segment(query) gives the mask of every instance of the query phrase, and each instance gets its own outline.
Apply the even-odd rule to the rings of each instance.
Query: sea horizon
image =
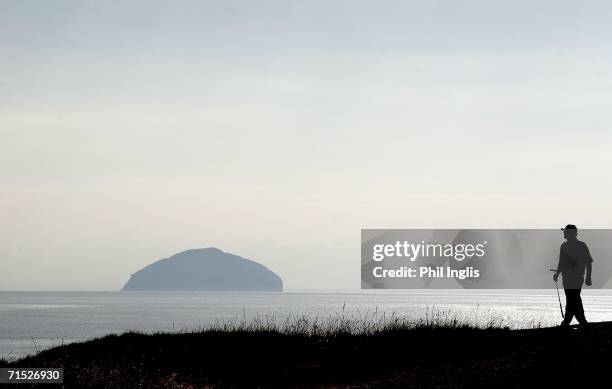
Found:
[[[422,290],[341,290],[333,292],[320,290],[273,292],[133,291],[0,291],[0,357],[15,359],[58,345],[89,340],[97,337],[133,331],[148,333],[165,332],[197,331],[222,322],[228,323],[253,320],[259,317],[281,321],[289,317],[304,317],[310,320],[323,320],[333,317],[359,317],[374,321],[395,316],[415,321],[430,319],[434,316],[458,320],[474,326],[494,325],[511,328],[528,328],[557,325],[561,320],[556,292],[552,289],[512,290]],[[612,319],[612,290],[584,290],[583,297],[589,320],[603,321]]]

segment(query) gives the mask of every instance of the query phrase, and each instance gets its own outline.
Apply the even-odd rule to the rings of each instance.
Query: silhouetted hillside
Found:
[[[125,285],[122,290],[175,290],[190,291],[194,290],[207,291],[283,291],[283,284],[281,278],[264,266],[251,260],[227,253],[215,248],[203,248],[184,251],[171,257],[159,260],[147,266],[133,274]]]
[[[60,346],[11,363],[0,360],[0,367],[64,367],[65,388],[150,388],[353,387],[428,388],[499,388],[606,387],[609,365],[612,355],[612,323],[596,323],[585,329],[569,329],[549,328],[522,330],[512,330],[497,328],[477,329],[458,325],[443,327],[426,325],[409,328],[393,325],[363,334],[346,332],[342,320],[333,329],[309,326],[298,319],[288,331],[245,326],[226,330],[221,329],[192,333],[146,335],[133,333],[114,335],[82,343]]]

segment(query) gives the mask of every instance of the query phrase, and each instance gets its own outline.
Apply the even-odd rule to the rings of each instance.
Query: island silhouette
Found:
[[[252,291],[281,292],[283,288],[283,281],[278,275],[259,263],[236,255],[224,252],[217,248],[211,247],[184,251],[167,258],[161,259],[139,270],[133,274],[121,290],[126,291]]]

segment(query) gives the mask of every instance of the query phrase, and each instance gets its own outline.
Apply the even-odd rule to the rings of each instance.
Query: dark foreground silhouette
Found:
[[[205,387],[296,387],[329,386],[441,388],[483,388],[546,387],[575,385],[579,387],[598,382],[603,385],[610,380],[609,364],[612,359],[612,322],[590,324],[587,329],[546,328],[523,330],[493,329],[477,329],[458,326],[452,328],[423,326],[411,329],[390,329],[366,336],[337,333],[331,336],[287,334],[271,331],[208,331],[197,333],[147,335],[131,333],[57,347],[9,364],[18,367],[65,367],[65,387],[126,387],[196,388]]]

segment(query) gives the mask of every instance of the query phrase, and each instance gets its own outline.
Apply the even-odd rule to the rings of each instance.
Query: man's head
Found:
[[[569,240],[572,239],[576,239],[578,231],[576,226],[572,224],[568,224],[563,228],[561,228],[564,234],[564,238]]]

